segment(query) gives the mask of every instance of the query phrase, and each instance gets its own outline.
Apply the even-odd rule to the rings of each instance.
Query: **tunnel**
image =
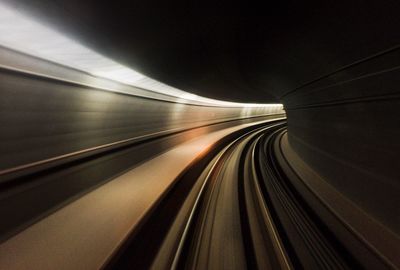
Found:
[[[400,115],[400,2],[396,0],[310,1],[200,1],[0,0],[0,269],[58,270],[117,269],[268,269],[400,269]]]

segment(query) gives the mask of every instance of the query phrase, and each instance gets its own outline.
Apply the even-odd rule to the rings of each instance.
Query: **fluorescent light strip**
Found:
[[[0,44],[18,51],[89,73],[96,76],[108,79],[160,93],[176,97],[183,102],[195,101],[212,105],[227,106],[257,107],[272,106],[270,107],[283,106],[280,104],[259,104],[239,103],[222,101],[203,97],[183,91],[152,79],[112,60],[80,44],[76,41],[37,21],[13,7],[0,3]]]

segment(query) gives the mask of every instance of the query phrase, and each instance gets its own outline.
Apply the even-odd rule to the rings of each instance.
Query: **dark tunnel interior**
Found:
[[[287,256],[295,259],[284,267],[271,269],[400,269],[400,85],[400,2],[395,0],[378,1],[366,0],[342,1],[269,1],[261,3],[242,1],[171,1],[7,0],[3,3],[28,14],[101,54],[158,81],[198,96],[232,102],[266,104],[283,104],[286,121],[286,131],[275,138],[280,144],[264,142],[267,148],[280,153],[276,159],[292,169],[291,178],[301,179],[306,185],[301,188],[293,181],[290,188],[297,187],[304,198],[293,196],[293,209],[304,204],[303,213],[317,213],[322,234],[336,250],[349,250],[343,257],[344,264],[329,264],[331,258],[343,258],[332,251],[324,264],[305,259],[308,255],[296,250],[302,245],[289,244]],[[238,108],[209,107],[200,105],[184,105],[181,114],[175,112],[176,100],[167,96],[169,102],[98,90],[105,85],[110,88],[123,87],[97,78],[93,79],[93,87],[83,84],[89,75],[11,51],[0,43],[0,124],[0,163],[0,214],[8,216],[0,229],[0,239],[5,243],[42,218],[107,181],[135,164],[141,164],[173,146],[200,135],[249,123]],[[29,168],[21,173],[7,170],[25,164],[116,142],[131,143],[130,138],[138,137],[135,150],[124,159],[125,146],[101,158],[130,163],[125,169],[98,164],[82,178],[91,177],[92,183],[83,184],[72,175],[53,171],[67,165],[57,163],[51,167]],[[265,269],[255,248],[245,248],[245,266],[209,262],[208,266],[178,263],[171,266],[152,264],[154,269]],[[145,269],[149,266],[126,259],[124,253],[121,260],[107,258],[108,267],[115,269]],[[90,165],[91,160],[75,161],[73,153],[67,162],[76,162],[75,173]],[[46,79],[37,79],[35,74],[21,76],[21,69],[50,74]],[[57,183],[71,178],[72,184],[61,193],[57,193]],[[261,107],[246,114],[256,120],[266,113]],[[271,210],[283,224],[275,226],[291,231],[282,220],[291,219]],[[34,199],[45,194],[45,190],[53,196],[38,203]],[[180,175],[184,180],[196,176],[196,165],[192,172]],[[0,247],[0,261],[7,256],[8,249]],[[139,239],[150,233],[143,224]],[[295,242],[288,232],[281,242]],[[91,269],[94,265],[77,264],[79,269]],[[324,252],[316,249],[316,256],[325,257]],[[38,262],[38,269],[52,269]],[[85,109],[96,111],[91,115],[84,114]],[[23,269],[10,263],[8,269]],[[267,111],[281,117],[283,112]],[[4,69],[6,65],[15,65],[15,69]],[[260,160],[270,158],[260,152]],[[231,162],[221,154],[224,164]],[[41,261],[36,256],[26,260]],[[274,189],[282,188],[278,181]],[[186,257],[192,258],[191,248]],[[292,207],[289,199],[285,207]],[[58,83],[55,78],[66,78]],[[189,234],[197,235],[194,228]],[[28,191],[34,185],[35,192]],[[334,219],[332,213],[341,218]]]

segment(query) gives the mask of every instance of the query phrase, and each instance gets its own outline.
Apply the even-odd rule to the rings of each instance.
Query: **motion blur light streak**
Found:
[[[251,3],[248,7],[235,1],[192,1],[0,0],[0,269],[59,270],[141,270],[301,270],[400,270],[400,157],[400,1],[277,1],[262,5]]]
[[[87,72],[93,75],[113,80],[152,91],[180,98],[186,103],[191,101],[200,102],[205,104],[221,106],[245,107],[282,106],[281,104],[248,104],[222,101],[203,97],[186,92],[157,81],[118,63],[82,45],[77,41],[72,39],[29,16],[15,8],[0,2],[0,45],[31,55],[57,63]]]

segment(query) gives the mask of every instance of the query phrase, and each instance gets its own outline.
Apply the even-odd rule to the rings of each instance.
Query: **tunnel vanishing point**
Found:
[[[400,269],[400,4],[399,0],[307,1],[186,1],[0,0],[0,270],[183,269],[268,269],[316,269]]]

